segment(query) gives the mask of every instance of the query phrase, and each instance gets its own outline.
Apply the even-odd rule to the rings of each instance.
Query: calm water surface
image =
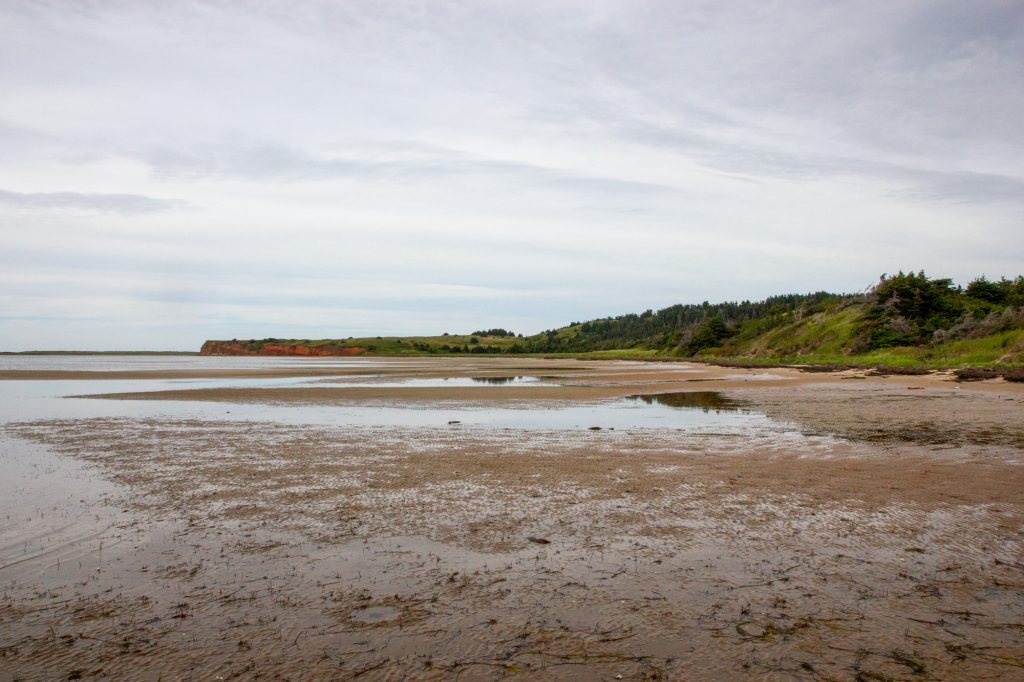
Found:
[[[232,387],[274,387],[355,384],[363,387],[432,386],[551,386],[557,377],[545,376],[540,368],[535,376],[512,368],[507,376],[443,378],[402,377],[391,375],[328,378],[320,377],[199,379],[81,380],[0,380],[0,423],[46,419],[117,417],[213,420],[225,419],[342,426],[390,426],[423,427],[445,425],[455,420],[463,427],[531,429],[669,429],[734,433],[773,431],[786,432],[791,428],[769,418],[746,405],[709,392],[647,396],[588,402],[518,402],[498,407],[467,407],[456,403],[337,405],[261,404],[150,400],[110,400],[70,397],[89,394]],[[455,363],[466,369],[466,360],[443,358],[416,360],[380,358],[287,358],[179,356],[52,356],[0,356],[0,369],[94,371],[256,369],[266,368],[411,369],[445,369]],[[494,366],[481,363],[479,367],[495,370]]]

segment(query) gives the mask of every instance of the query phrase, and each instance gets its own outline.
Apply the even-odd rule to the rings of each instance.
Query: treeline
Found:
[[[505,352],[511,352],[508,348],[504,348],[497,346],[479,345],[477,342],[460,346],[456,344],[453,345],[445,344],[438,346],[429,347],[424,344],[423,347],[417,346],[417,349],[429,352],[452,353],[494,354],[499,354]]]
[[[514,332],[501,328],[492,329],[472,332],[471,336],[478,337],[513,337],[518,336]],[[519,334],[520,338],[523,334]]]
[[[779,323],[800,311],[806,313],[848,297],[825,292],[807,294],[791,294],[774,296],[761,301],[728,302],[713,304],[706,301],[700,304],[678,304],[658,311],[648,310],[642,313],[610,317],[577,324],[562,330],[550,330],[526,339],[519,346],[524,350],[512,352],[579,352],[643,347],[662,350],[679,349],[693,352],[715,345],[745,322],[758,320],[766,330],[769,324]]]

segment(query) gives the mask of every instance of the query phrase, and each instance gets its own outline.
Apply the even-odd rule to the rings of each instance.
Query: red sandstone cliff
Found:
[[[200,355],[241,355],[274,356],[352,356],[366,352],[366,348],[356,347],[332,346],[308,346],[301,344],[284,345],[273,343],[266,343],[253,349],[248,342],[230,341],[206,341],[201,348]]]

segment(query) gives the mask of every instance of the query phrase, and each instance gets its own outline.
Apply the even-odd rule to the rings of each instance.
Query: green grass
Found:
[[[669,354],[659,350],[635,348],[637,349],[624,349],[606,350],[583,352],[561,353],[546,353],[536,354],[551,358],[582,359],[640,359],[671,358]]]
[[[704,354],[705,359],[714,360],[725,359],[776,364],[841,364],[863,366],[916,366],[936,368],[953,368],[967,366],[1024,365],[1024,330],[1012,330],[976,339],[959,340],[928,347],[907,346],[887,348],[859,354],[847,354],[835,351],[832,345],[828,344],[825,351],[806,353],[773,352],[761,354],[739,354],[724,356],[721,352]]]
[[[739,340],[735,345],[727,345],[713,353],[725,356],[795,356],[817,355],[824,356],[841,355],[844,348],[849,346],[863,316],[863,309],[855,306],[836,312],[822,312],[777,327],[746,341]]]
[[[797,320],[791,317],[768,329],[752,327],[742,328],[722,347],[707,349],[699,358],[711,361],[738,361],[763,364],[796,364],[952,368],[967,366],[1024,365],[1024,329],[1011,330],[975,339],[958,340],[932,346],[891,347],[858,354],[850,354],[845,350],[852,346],[865,314],[864,306],[849,306],[816,313]],[[530,340],[513,337],[477,337],[478,343],[472,344],[470,335],[439,336],[369,337],[338,339],[273,339],[273,343],[285,345],[301,344],[311,346],[360,347],[372,354],[393,356],[445,354],[441,346],[495,349],[508,358],[510,347]],[[533,354],[555,358],[649,360],[670,360],[680,355],[679,349],[652,349],[637,347],[584,352],[544,353]],[[578,327],[566,327],[556,331],[558,337],[571,338],[578,332]]]
[[[1024,364],[1024,330],[1012,330],[976,339],[960,340],[929,347],[892,347],[859,354],[842,353],[843,344],[850,340],[858,320],[858,311],[852,310],[831,315],[821,314],[779,327],[742,345],[710,349],[697,358],[709,361],[737,361],[769,365],[789,364],[875,366],[948,368]],[[354,346],[368,349],[371,354],[393,356],[444,354],[416,349],[414,343],[425,344],[438,349],[443,345],[473,348],[469,335],[441,336],[371,337],[315,340],[301,339],[276,339],[272,342],[283,345],[301,344],[309,346]],[[551,358],[607,360],[671,360],[677,357],[676,353],[658,349],[629,348],[586,352],[533,354]],[[517,342],[515,337],[477,337],[480,347],[497,347],[503,351]],[[531,355],[502,353],[505,357]],[[466,353],[452,353],[457,357]]]
[[[980,338],[955,341],[928,348],[922,349],[922,358],[929,362],[948,364],[967,364],[979,366],[1002,364],[1024,364],[1024,330],[1016,329]]]

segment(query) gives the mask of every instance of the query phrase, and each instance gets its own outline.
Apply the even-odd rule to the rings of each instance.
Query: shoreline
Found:
[[[964,382],[1001,378],[1014,382],[1024,382],[1024,365],[985,363],[890,364],[874,362],[845,362],[837,358],[818,362],[799,360],[785,363],[773,358],[741,357],[734,358],[684,357],[653,355],[631,350],[598,351],[583,353],[484,354],[462,353],[381,353],[355,349],[360,352],[318,353],[303,352],[243,353],[213,353],[185,351],[0,351],[0,356],[166,356],[224,358],[228,357],[320,360],[364,358],[368,359],[449,360],[453,361],[466,360],[508,359],[512,360],[531,359],[595,362],[689,363],[740,369],[795,369],[807,372],[873,371],[886,375],[912,376],[956,371]],[[22,370],[0,370],[0,379],[6,378],[5,374]],[[343,351],[354,350],[346,347]]]

